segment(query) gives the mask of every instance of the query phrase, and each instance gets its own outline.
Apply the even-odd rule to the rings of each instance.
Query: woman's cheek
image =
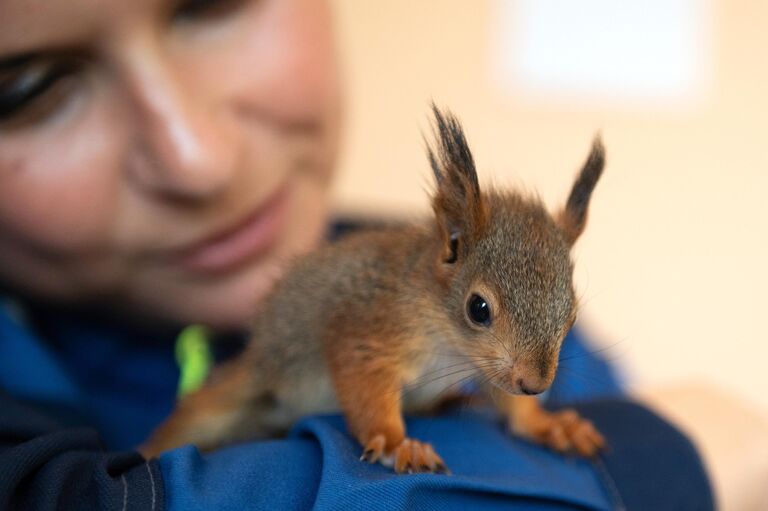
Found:
[[[58,253],[70,253],[109,245],[111,233],[120,204],[118,150],[109,134],[114,135],[114,127],[101,122],[91,122],[54,133],[23,134],[0,141],[0,227],[42,250]]]
[[[271,0],[259,8],[252,9],[245,17],[229,41],[227,50],[221,49],[216,62],[209,62],[204,54],[197,63],[216,68],[218,72],[207,75],[217,79],[219,88],[247,115],[264,116],[279,123],[309,125],[324,121],[329,112],[336,108],[339,96],[337,70],[330,21],[330,10],[325,2],[300,0],[293,1]],[[222,83],[221,76],[227,76],[226,83]]]
[[[276,51],[272,53],[270,64],[274,67],[271,72],[274,102],[298,118],[315,118],[324,115],[337,99],[338,85],[329,8],[322,2],[286,2],[274,21]]]

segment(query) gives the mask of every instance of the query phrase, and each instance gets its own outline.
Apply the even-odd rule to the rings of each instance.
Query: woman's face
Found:
[[[310,248],[324,232],[328,186],[337,138],[338,94],[328,5],[319,0],[3,0],[0,5],[0,281],[7,290],[67,304],[97,304],[131,317],[176,324],[203,323],[225,330],[245,325],[287,257]]]

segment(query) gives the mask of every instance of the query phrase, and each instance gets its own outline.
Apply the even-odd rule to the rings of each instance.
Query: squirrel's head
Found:
[[[436,180],[436,189],[432,201],[440,243],[436,271],[456,334],[457,348],[471,358],[491,383],[509,392],[531,394],[543,392],[553,381],[562,340],[576,319],[576,302],[572,279],[571,248],[584,229],[590,196],[604,168],[604,151],[599,138],[595,139],[589,156],[574,184],[564,208],[556,216],[550,215],[539,200],[512,192],[480,191],[473,158],[458,120],[434,106],[436,147],[427,151]]]

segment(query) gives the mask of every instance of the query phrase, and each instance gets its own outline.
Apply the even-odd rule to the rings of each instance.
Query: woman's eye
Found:
[[[248,0],[182,0],[176,7],[174,11],[174,18],[184,21],[195,21],[200,19],[222,17],[227,15],[234,11]]]
[[[77,73],[83,64],[79,59],[61,56],[49,57],[24,56],[15,58],[0,64],[0,126],[10,124],[28,124],[42,120],[54,113],[59,106],[65,102],[70,91],[65,85],[73,74]]]
[[[467,303],[467,312],[470,319],[475,323],[481,326],[490,326],[491,322],[491,317],[490,308],[486,300],[481,296],[477,294],[473,294],[469,299]]]

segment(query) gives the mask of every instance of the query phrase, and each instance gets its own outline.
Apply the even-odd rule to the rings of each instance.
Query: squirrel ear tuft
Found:
[[[584,229],[586,224],[589,202],[593,191],[603,171],[605,163],[605,151],[601,138],[598,134],[593,141],[592,149],[573,186],[564,209],[558,217],[558,223],[569,243],[574,244]]]
[[[443,112],[433,102],[432,107],[434,118],[433,130],[436,142],[434,149],[427,145],[427,153],[436,181],[436,190],[432,198],[432,203],[448,254],[455,251],[458,238],[462,238],[465,246],[467,240],[475,238],[484,228],[487,216],[486,209],[480,189],[474,161],[461,125],[456,117],[448,111]],[[455,252],[450,261],[455,260]]]

